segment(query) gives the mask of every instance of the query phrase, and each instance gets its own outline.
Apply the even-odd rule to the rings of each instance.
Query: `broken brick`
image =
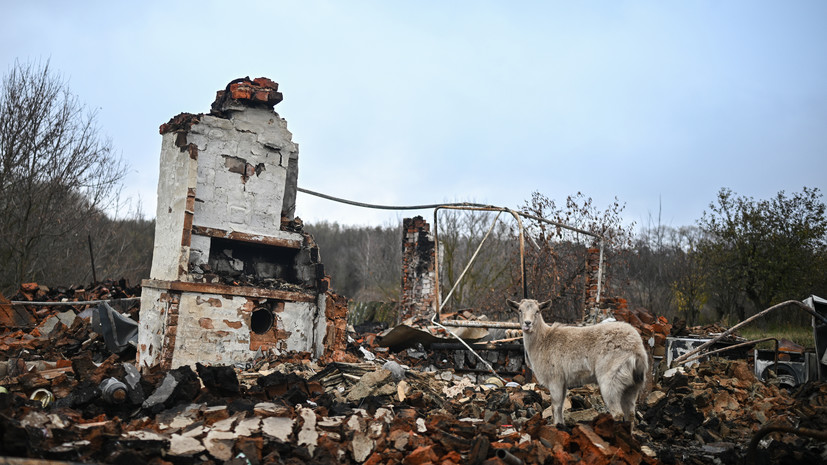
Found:
[[[402,460],[403,465],[422,465],[431,462],[436,462],[439,458],[433,449],[433,446],[420,446],[413,451]]]

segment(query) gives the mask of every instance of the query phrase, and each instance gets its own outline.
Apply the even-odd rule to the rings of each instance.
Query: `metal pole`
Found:
[[[469,327],[492,328],[515,329],[521,329],[521,324],[514,322],[498,322],[483,320],[446,320],[441,322],[442,325],[454,327]]]
[[[438,255],[438,230],[437,209],[442,208],[449,208],[471,210],[500,211],[506,211],[514,215],[519,225],[520,233],[521,273],[523,284],[523,297],[528,298],[524,253],[524,230],[520,217],[524,217],[597,238],[604,239],[601,235],[561,223],[553,221],[524,212],[511,210],[507,208],[471,203],[457,203],[402,206],[378,205],[352,201],[328,195],[297,187],[297,191],[330,200],[351,205],[368,208],[391,210],[412,210],[434,208],[434,234],[437,251],[435,255]],[[438,257],[437,256],[436,273],[437,282],[436,307],[440,307],[441,293],[439,287]],[[599,303],[600,289],[599,283],[597,300]],[[602,245],[601,247],[601,265],[602,263]]]
[[[556,222],[534,215],[520,211],[519,210],[519,215],[542,222],[563,228],[571,231],[580,233],[594,237],[598,238],[602,238],[602,236],[598,234],[581,229],[566,225],[562,223]]]
[[[462,280],[466,273],[470,268],[482,247],[485,242],[494,228],[501,212],[494,219],[491,226],[479,244],[477,248],[467,264],[449,292],[445,299],[445,302],[440,305],[438,309],[440,313],[445,303],[447,303],[450,298],[457,287]]]
[[[604,251],[604,238],[602,235],[556,222],[534,215],[519,211],[516,214],[536,221],[545,223],[565,229],[600,239],[600,254],[598,270],[598,287],[596,299],[596,303],[599,303],[602,290],[603,259]],[[526,284],[524,284],[524,298],[527,298],[527,289]],[[525,282],[525,268],[523,263],[523,281]],[[521,230],[521,241],[522,239],[522,229]],[[522,228],[522,224],[520,222],[520,227]]]
[[[437,250],[435,268],[436,272],[437,292],[437,313],[442,309],[439,275],[439,258],[438,253],[439,249],[438,230],[438,210],[443,209],[477,211],[487,211],[508,212],[514,217],[518,225],[519,233],[520,262],[521,266],[521,276],[523,291],[523,297],[527,299],[527,286],[525,264],[525,239],[524,228],[520,217],[522,213],[504,207],[467,205],[446,204],[438,206],[434,208],[434,234],[435,246]]]
[[[435,275],[436,299],[434,313],[435,316],[438,320],[440,309],[442,308],[441,303],[441,291],[439,271],[440,266],[439,253],[438,226],[438,215],[437,215],[439,207],[434,208],[434,243],[435,249],[434,253],[435,263],[434,262]]]
[[[601,236],[600,243],[600,249],[598,271],[597,290],[596,301],[596,305],[599,307],[602,285],[603,264],[604,252],[604,240]]]
[[[23,301],[10,301],[11,305],[22,306],[41,306],[45,307],[52,306],[64,306],[87,305],[94,305],[105,302],[128,302],[141,300],[141,297],[130,297],[128,298],[106,299],[99,300],[81,301],[49,302]]]
[[[698,355],[684,361],[680,364],[686,364],[699,359],[723,352],[742,347],[746,346],[755,345],[762,342],[771,341],[775,341],[777,347],[778,342],[777,338],[763,338],[761,339],[748,341],[708,352],[704,354]]]
[[[91,265],[93,281],[95,283],[97,283],[96,273],[95,266],[93,250],[92,245],[91,235],[87,235],[90,255],[91,261]]]
[[[681,364],[687,359],[703,350],[729,335],[737,329],[759,318],[764,316],[770,312],[788,305],[796,305],[819,319],[827,325],[827,318],[820,315],[807,305],[799,301],[793,300],[788,300],[768,308],[748,318],[732,327],[723,333],[673,361],[673,367]]]
[[[512,214],[517,222],[519,230],[520,263],[521,267],[521,276],[523,291],[523,297],[524,299],[528,298],[526,274],[525,263],[525,241],[524,228],[520,217],[518,213],[513,211],[509,209],[508,211]]]
[[[436,321],[436,313],[431,321],[433,324],[443,329],[444,330],[456,339],[463,345],[485,365],[492,374],[505,383],[505,381],[494,369],[488,361],[480,356],[477,352],[472,349],[468,343],[452,331]]]

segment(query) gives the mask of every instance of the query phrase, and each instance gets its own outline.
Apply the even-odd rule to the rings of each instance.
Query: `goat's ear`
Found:
[[[541,311],[550,309],[551,307],[551,300],[549,300],[539,304],[538,306]]]
[[[507,299],[507,303],[510,308],[514,310],[519,310],[520,304],[520,303],[510,300]]]

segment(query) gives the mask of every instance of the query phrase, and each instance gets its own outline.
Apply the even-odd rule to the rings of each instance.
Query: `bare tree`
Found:
[[[100,136],[95,111],[87,109],[69,89],[67,83],[50,69],[48,65],[16,62],[5,76],[0,89],[0,216],[0,289],[14,288],[24,280],[37,280],[47,276],[50,265],[49,254],[57,252],[51,246],[72,232],[83,228],[93,214],[101,212],[114,199],[126,170],[120,159],[113,152],[110,141]]]
[[[530,296],[542,300],[550,299],[554,301],[553,320],[558,321],[575,321],[581,319],[586,312],[585,303],[586,270],[588,249],[599,246],[599,240],[592,236],[582,234],[530,219],[526,224],[530,246],[526,251],[527,284]],[[633,225],[624,225],[622,215],[625,206],[616,200],[602,211],[594,205],[592,199],[581,193],[567,197],[565,206],[558,206],[555,201],[538,192],[534,192],[530,201],[526,202],[522,210],[527,213],[602,236],[604,243],[604,255],[603,296],[616,296],[625,283],[620,282],[623,273],[615,272],[625,269],[624,255],[631,243]]]

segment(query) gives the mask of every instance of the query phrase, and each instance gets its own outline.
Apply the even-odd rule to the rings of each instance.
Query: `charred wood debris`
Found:
[[[469,351],[418,345],[400,350],[385,348],[377,332],[349,332],[346,354],[313,361],[309,354],[293,353],[277,357],[266,354],[246,366],[183,366],[166,372],[157,368],[140,374],[135,368],[135,348],[122,342],[114,345],[95,330],[93,304],[70,306],[11,305],[9,301],[85,301],[114,298],[113,307],[124,316],[137,321],[139,288],[121,282],[106,282],[83,288],[48,288],[32,283],[23,285],[15,296],[0,300],[0,463],[20,463],[17,458],[39,459],[35,463],[136,463],[165,464],[218,463],[253,465],[268,463],[299,464],[365,463],[372,464],[660,464],[742,463],[750,451],[757,463],[825,463],[825,441],[783,431],[826,431],[827,427],[827,383],[810,382],[789,390],[756,379],[748,359],[713,359],[676,371],[655,373],[639,403],[635,429],[610,418],[594,385],[569,390],[565,427],[550,426],[550,401],[547,391],[533,383],[522,359],[521,339],[512,337],[497,345],[473,345],[508,382],[487,375]],[[657,348],[674,329],[666,320],[643,311],[620,310],[615,317],[632,323]],[[748,451],[749,442],[758,435],[754,449]],[[466,312],[451,318],[475,318]],[[767,427],[777,428],[770,434],[761,433]]]

